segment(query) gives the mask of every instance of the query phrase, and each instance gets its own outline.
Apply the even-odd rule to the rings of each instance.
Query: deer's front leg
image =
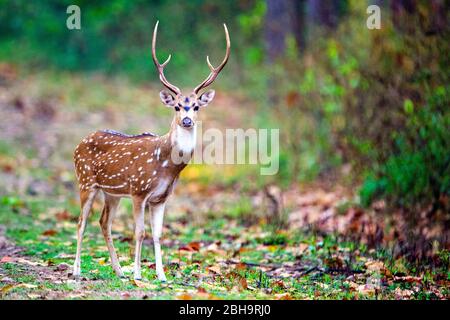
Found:
[[[141,255],[142,243],[144,239],[145,235],[144,218],[145,207],[145,203],[142,198],[136,197],[133,200],[133,206],[135,226],[135,239],[136,243],[135,250],[134,275],[134,279],[141,280]]]
[[[160,238],[162,233],[164,212],[165,208],[165,203],[161,203],[151,207],[152,212],[151,223],[153,239],[155,252],[155,258],[156,270],[158,279],[162,281],[166,281],[166,277],[164,273],[162,262],[161,248],[160,243]]]

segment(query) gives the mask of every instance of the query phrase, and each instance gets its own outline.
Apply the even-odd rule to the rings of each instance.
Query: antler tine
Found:
[[[209,56],[206,57],[207,63],[211,71],[211,72],[205,80],[194,89],[194,93],[197,94],[201,89],[205,88],[211,84],[217,77],[226,64],[229,58],[231,49],[231,44],[229,35],[227,27],[225,23],[223,24],[226,38],[226,53],[224,58],[222,62],[219,66],[215,68],[211,63],[209,59]]]
[[[155,25],[153,34],[152,43],[152,55],[153,61],[159,73],[159,78],[163,85],[177,95],[181,93],[180,89],[174,85],[169,82],[166,78],[164,74],[164,67],[167,65],[171,58],[170,54],[163,64],[160,64],[157,58],[156,53],[156,42],[157,32],[159,21],[157,21]]]

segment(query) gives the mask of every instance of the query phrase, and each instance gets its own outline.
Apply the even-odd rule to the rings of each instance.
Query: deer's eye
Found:
[[[177,106],[175,106],[175,110],[178,111],[180,111],[180,108]]]

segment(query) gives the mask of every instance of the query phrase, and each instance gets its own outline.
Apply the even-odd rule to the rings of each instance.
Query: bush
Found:
[[[351,182],[359,182],[358,177],[363,175],[363,184],[360,193],[361,202],[367,206],[375,199],[385,199],[391,207],[401,207],[416,216],[411,221],[419,217],[424,208],[432,207],[432,211],[441,208],[448,211],[450,165],[449,64],[449,28],[433,29],[433,10],[429,3],[420,2],[418,11],[402,17],[398,24],[391,23],[389,17],[385,19],[381,30],[370,31],[359,27],[366,14],[364,4],[352,2],[349,16],[331,33],[318,30],[313,43],[301,51],[289,45],[285,56],[271,68],[270,90],[273,94],[271,110],[274,122],[282,125],[280,132],[283,168],[281,177],[290,181],[311,180],[322,176],[329,181],[338,176],[342,164],[350,164],[355,178]]]
[[[159,19],[158,55],[162,61],[172,52],[172,58],[166,72],[169,79],[174,79],[179,87],[192,86],[196,82],[202,81],[209,71],[205,61],[206,55],[209,55],[213,64],[217,63],[224,55],[225,41],[221,22],[227,22],[233,44],[233,54],[226,71],[221,75],[226,80],[218,82],[234,89],[239,88],[236,75],[240,75],[241,63],[247,58],[245,50],[241,50],[242,42],[256,37],[243,39],[241,23],[235,13],[251,11],[256,5],[257,1],[247,1],[243,3],[232,1],[172,1],[168,0],[150,1],[111,0],[107,1],[48,1],[1,1],[0,20],[0,59],[31,67],[44,69],[51,68],[74,71],[99,71],[104,73],[125,75],[136,81],[158,81],[151,57],[151,41],[154,24]],[[81,10],[81,30],[66,29],[67,6],[77,4]],[[254,39],[250,45],[256,45]]]
[[[446,204],[440,200],[450,196],[450,114],[448,106],[450,102],[449,87],[438,87],[430,96],[428,103],[418,110],[414,110],[412,103],[408,102],[403,106],[408,117],[405,130],[396,134],[394,151],[390,157],[376,169],[372,173],[366,180],[360,192],[362,203],[366,205],[370,204],[374,199],[381,198],[387,199],[392,205],[412,208],[416,205],[423,206],[430,204],[436,209]]]

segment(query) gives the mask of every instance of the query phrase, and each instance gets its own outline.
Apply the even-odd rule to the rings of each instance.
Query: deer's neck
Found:
[[[168,134],[170,138],[169,140],[171,145],[171,149],[175,149],[183,152],[184,155],[191,155],[194,150],[196,143],[197,128],[196,124],[195,126],[189,129],[185,129],[176,124],[176,121],[174,117],[171,126],[171,128]]]

